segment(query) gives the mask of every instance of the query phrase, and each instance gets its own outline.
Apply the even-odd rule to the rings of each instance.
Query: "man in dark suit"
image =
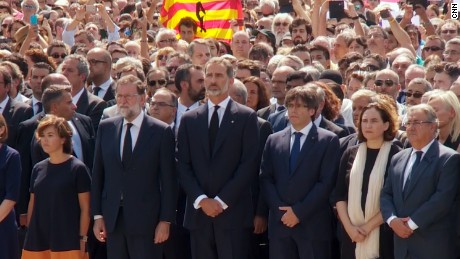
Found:
[[[4,117],[7,124],[8,130],[8,139],[6,140],[6,144],[16,149],[16,137],[19,123],[28,119],[33,116],[33,111],[31,107],[24,103],[15,101],[8,96],[8,93],[12,83],[12,78],[8,71],[5,67],[0,67],[0,112]]]
[[[89,72],[89,66],[88,62],[95,63],[95,66],[100,65],[105,63],[96,62],[96,57],[91,56],[87,62],[84,56],[74,54],[66,57],[57,70],[67,77],[72,87],[72,101],[75,106],[76,104],[76,112],[90,117],[94,128],[94,132],[97,132],[97,129],[102,116],[103,111],[107,106],[105,101],[87,91],[85,87]]]
[[[91,58],[88,59],[90,72],[88,80],[92,82],[91,88],[91,92],[96,96],[100,97],[106,102],[115,103],[115,81],[111,78],[112,68],[112,59],[110,54],[107,50],[100,48],[94,48],[89,51],[87,56]]]
[[[34,64],[31,70],[29,85],[32,91],[32,97],[28,100],[25,103],[32,107],[34,114],[35,115],[43,111],[43,106],[41,102],[41,98],[43,93],[41,86],[42,79],[54,71],[54,69],[48,64],[43,62],[39,62]]]
[[[72,147],[73,155],[84,163],[88,168],[92,168],[94,156],[94,146],[95,134],[93,126],[89,117],[81,114],[75,113],[76,107],[72,102],[71,91],[71,87],[64,85],[51,85],[44,93],[42,99],[45,115],[50,114],[63,118],[67,120],[72,129]],[[31,143],[32,148],[31,159],[33,165],[49,157],[47,153],[45,153],[34,136]]]
[[[183,115],[178,135],[178,156],[179,178],[187,196],[187,203],[184,226],[190,230],[192,255],[193,259],[234,258],[248,258],[251,232],[253,225],[253,207],[251,199],[251,185],[257,175],[258,130],[256,113],[230,99],[228,92],[229,85],[234,83],[233,68],[230,62],[222,58],[212,58],[205,66],[205,85],[208,97],[208,103],[188,112]]]
[[[91,195],[91,207],[95,222],[93,230],[99,241],[107,243],[108,258],[114,259],[161,258],[161,247],[157,245],[168,239],[170,224],[174,219],[175,212],[177,187],[175,175],[174,152],[175,146],[173,133],[170,127],[166,124],[145,114],[142,110],[145,99],[145,88],[142,81],[131,74],[118,80],[116,91],[117,104],[122,116],[107,119],[102,121],[98,130],[93,171]]]
[[[409,107],[407,114],[407,119],[405,123],[408,139],[412,147],[404,150],[397,154],[392,159],[388,176],[381,194],[381,209],[383,220],[394,230],[394,250],[396,259],[415,258],[455,258],[455,220],[454,213],[457,207],[454,201],[457,192],[459,178],[458,169],[460,165],[460,154],[442,145],[436,140],[437,128],[437,121],[435,112],[429,105],[421,104]]]
[[[287,83],[287,79],[290,74],[296,72],[293,68],[286,66],[281,66],[274,71],[272,77],[272,85],[273,83],[272,91],[272,95],[277,99],[277,103],[261,109],[257,111],[257,115],[265,120],[268,120],[268,117],[272,114],[285,110],[284,101],[285,96],[286,92]]]
[[[339,144],[338,137],[334,134],[318,127],[311,121],[319,105],[319,101],[314,87],[305,86],[294,88],[287,93],[286,100],[291,126],[280,132],[272,134],[268,139],[262,158],[261,173],[261,189],[270,209],[269,229],[270,247],[270,258],[320,258],[324,259],[331,258],[330,247],[333,236],[332,225],[332,211],[329,205],[329,198],[335,182],[339,158],[338,153]]]

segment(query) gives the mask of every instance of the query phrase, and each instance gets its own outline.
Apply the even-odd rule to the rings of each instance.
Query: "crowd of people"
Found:
[[[460,77],[460,24],[449,1],[400,1],[396,7],[376,0],[354,0],[342,2],[344,6],[325,0],[244,0],[244,20],[228,20],[233,33],[231,41],[195,37],[201,25],[192,17],[182,17],[176,30],[163,27],[159,20],[163,2],[156,0],[7,0],[0,3],[0,259],[66,258],[117,259],[137,258],[193,259],[266,259],[355,258],[359,259],[460,258]]]

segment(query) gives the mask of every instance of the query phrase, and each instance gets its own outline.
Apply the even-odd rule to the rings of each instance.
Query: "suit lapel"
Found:
[[[14,110],[14,106],[10,103],[12,102],[11,98],[8,97],[9,99],[7,103],[2,111],[2,115],[4,116],[5,120],[7,123],[11,123],[10,120],[12,119],[12,115]]]
[[[403,194],[404,184],[404,174],[406,170],[412,151],[411,152],[407,152],[403,155],[401,156],[400,161],[404,161],[404,163],[403,164],[399,163],[396,163],[394,171],[398,174],[397,176],[398,182],[397,186],[398,186],[397,191],[402,195],[400,196],[404,199],[405,198],[404,195],[405,191]]]
[[[121,141],[121,136],[123,125],[123,117],[120,117],[117,122],[115,122],[116,137],[115,142],[116,140],[115,147],[115,151],[117,155],[115,156],[120,165],[122,164],[121,160],[120,147],[121,149],[120,143],[122,140]]]
[[[290,128],[287,128],[282,131],[284,131],[281,137],[281,153],[280,151],[282,158],[281,156],[281,160],[283,163],[283,168],[287,168],[286,173],[289,174],[289,170],[290,152],[290,144],[291,132]]]
[[[196,108],[196,115],[197,127],[196,132],[197,132],[196,136],[201,136],[201,143],[203,143],[204,153],[205,153],[205,157],[210,157],[209,140],[208,112],[208,105],[206,104],[201,107]]]
[[[113,81],[110,85],[106,92],[106,93],[103,98],[103,100],[107,102],[112,100],[115,99],[114,92],[114,87],[115,81]]]
[[[76,111],[77,113],[86,114],[85,108],[86,110],[86,108],[89,104],[88,98],[88,94],[86,89],[84,89],[76,105],[77,107]]]
[[[303,145],[302,146],[292,174],[293,176],[297,171],[297,169],[301,163],[308,155],[311,151],[315,149],[314,145],[317,143],[318,135],[317,129],[313,122],[312,127],[309,132]]]
[[[410,181],[408,186],[406,187],[408,188],[405,192],[405,197],[407,198],[410,193],[412,192],[416,185],[420,177],[428,166],[433,160],[435,157],[436,159],[436,155],[438,148],[438,142],[436,141],[432,143],[432,144],[426,153],[422,158],[422,159],[416,169],[411,176],[411,181]]]
[[[223,143],[224,141],[232,130],[233,129],[233,125],[236,121],[236,115],[238,111],[236,104],[230,99],[228,103],[227,107],[224,113],[216,138],[215,147],[214,145],[212,157],[213,156],[214,156],[217,151]]]
[[[137,140],[133,150],[133,158],[130,163],[133,163],[134,158],[142,156],[142,150],[145,150],[144,151],[149,148],[144,147],[144,145],[148,145],[149,141],[153,134],[157,133],[151,131],[153,130],[149,128],[149,124],[148,120],[147,115],[144,114],[143,123],[142,121],[141,127],[139,131],[138,139]]]

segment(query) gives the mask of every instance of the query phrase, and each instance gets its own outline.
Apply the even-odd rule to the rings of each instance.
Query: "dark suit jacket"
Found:
[[[16,209],[18,214],[22,214],[27,213],[28,204],[29,200],[29,193],[30,179],[32,168],[33,168],[31,160],[31,144],[34,134],[39,122],[45,114],[42,112],[19,124],[17,133],[16,142],[16,146],[18,151],[21,155],[21,164],[22,170],[21,177],[20,196],[19,200],[16,205]]]
[[[267,120],[270,114],[272,114],[276,112],[276,105],[274,104],[272,104],[267,107],[261,109],[257,111],[257,116],[265,120]]]
[[[392,159],[388,176],[381,194],[381,211],[385,222],[393,215],[401,218],[410,217],[418,227],[408,239],[399,238],[396,234],[394,240],[395,258],[405,259],[407,252],[411,258],[455,258],[453,238],[455,234],[455,222],[453,215],[455,209],[454,200],[457,190],[459,178],[460,154],[434,141],[422,159],[410,181],[403,194],[403,181],[404,173],[413,148],[406,149],[395,155]]]
[[[33,116],[33,109],[25,103],[15,101],[10,98],[3,110],[2,113],[4,117],[8,127],[8,138],[6,144],[13,148],[17,149],[16,144],[16,137],[18,129],[19,124],[24,121],[27,120]]]
[[[335,183],[339,160],[339,140],[335,134],[317,127],[313,124],[311,129],[302,147],[295,167],[292,174],[289,173],[290,147],[291,129],[287,128],[280,132],[272,134],[268,139],[263,154],[260,179],[262,191],[270,209],[269,228],[269,236],[274,237],[301,237],[305,239],[321,241],[331,240],[333,236],[332,225],[332,211],[329,205],[329,198]],[[284,212],[279,210],[279,206],[291,206],[294,212],[301,222],[293,228],[286,227],[281,221]]]
[[[184,226],[192,230],[198,229],[211,221],[216,228],[235,229],[249,228],[253,226],[253,210],[251,186],[258,173],[256,162],[259,142],[259,132],[256,113],[248,108],[230,100],[224,114],[216,139],[215,145],[212,154],[209,147],[208,124],[208,105],[203,105],[183,115],[178,134],[178,165],[180,182],[187,196],[187,205]],[[204,194],[211,198],[218,197],[229,206],[224,212],[214,218],[209,217],[200,209],[194,209],[193,204],[198,197]]]
[[[77,107],[76,112],[90,117],[94,128],[94,132],[97,132],[97,129],[102,116],[103,111],[107,106],[106,102],[100,98],[90,93],[85,89],[79,99],[76,105]]]
[[[258,116],[259,138],[259,147],[257,161],[257,170],[259,171],[262,156],[265,145],[268,138],[273,132],[271,125],[269,122],[259,117]],[[260,190],[259,178],[256,178],[256,181],[253,182],[253,195],[254,203],[256,211],[256,215],[268,218],[268,208],[264,198]]]
[[[171,128],[162,122],[151,117],[144,115],[138,138],[133,151],[132,161],[127,167],[123,167],[120,154],[120,141],[123,124],[123,117],[109,118],[101,121],[97,135],[92,181],[91,198],[91,205],[92,215],[103,215],[107,231],[112,232],[115,226],[120,205],[121,194],[123,193],[123,213],[125,220],[125,234],[136,235],[150,235],[154,238],[154,231],[159,221],[173,222],[175,214],[177,185],[175,174],[174,149],[174,138]]]
[[[106,93],[103,98],[103,100],[106,102],[110,102],[112,105],[117,102],[114,102],[115,98],[115,93],[116,81],[113,81],[110,85]]]
[[[324,118],[324,116],[323,116],[319,126],[320,127],[324,129],[328,130],[334,133],[340,138],[347,136],[349,134],[347,130],[343,128]]]
[[[91,121],[91,118],[82,114],[76,113],[71,120],[73,124],[76,128],[80,137],[82,146],[83,161],[86,166],[91,169],[93,165],[94,155],[95,135],[94,128]],[[32,151],[31,156],[32,168],[37,163],[49,157],[43,150],[34,135],[31,144],[31,149]]]

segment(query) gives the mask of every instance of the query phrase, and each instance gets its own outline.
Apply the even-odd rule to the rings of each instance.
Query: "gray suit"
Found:
[[[394,235],[395,259],[415,258],[419,259],[446,258],[455,258],[454,243],[455,230],[454,210],[454,199],[457,191],[459,176],[460,156],[457,152],[442,145],[435,140],[423,157],[415,172],[412,176],[403,196],[403,185],[404,173],[412,152],[412,148],[404,150],[397,154],[392,159],[388,176],[381,194],[381,211],[385,222],[393,215],[401,218],[410,217],[418,227],[409,238],[404,239]]]

